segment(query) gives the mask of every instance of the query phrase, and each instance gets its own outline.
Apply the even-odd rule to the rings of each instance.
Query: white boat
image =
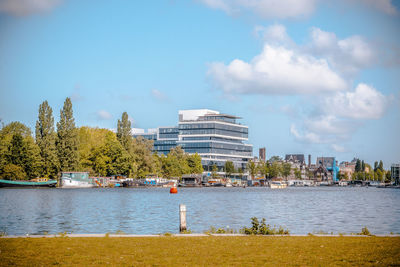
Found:
[[[62,172],[60,187],[63,188],[88,188],[95,187],[96,185],[94,180],[89,178],[89,173],[87,172]]]
[[[280,189],[288,187],[286,186],[288,185],[284,182],[278,181],[274,181],[270,183],[270,188],[273,189]]]

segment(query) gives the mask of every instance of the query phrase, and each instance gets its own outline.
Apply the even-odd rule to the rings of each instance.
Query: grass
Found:
[[[258,236],[248,236],[222,237],[218,236],[196,237],[180,237],[166,236],[143,238],[94,238],[68,238],[0,238],[0,257],[2,266],[29,266],[70,265],[126,265],[133,266],[142,265],[177,266],[186,265],[190,266],[209,265],[243,266],[262,265],[304,265],[338,266],[347,265],[360,266],[377,265],[384,266],[400,264],[400,237],[331,237],[302,236],[304,237]]]

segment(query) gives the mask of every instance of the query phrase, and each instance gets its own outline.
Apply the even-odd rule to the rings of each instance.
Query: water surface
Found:
[[[67,232],[72,233],[103,233],[121,231],[132,234],[153,234],[169,232],[178,233],[179,213],[179,204],[186,204],[188,228],[194,232],[202,232],[212,226],[238,229],[250,225],[250,217],[265,218],[270,225],[281,225],[289,229],[292,234],[305,234],[315,231],[341,233],[360,232],[365,225],[374,234],[400,233],[400,190],[396,189],[322,187],[300,187],[273,190],[266,188],[179,188],[179,194],[169,194],[169,188],[132,189],[134,188],[56,189],[0,189],[0,231],[17,235]]]

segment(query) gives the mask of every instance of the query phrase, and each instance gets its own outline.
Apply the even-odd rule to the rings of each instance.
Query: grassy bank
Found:
[[[400,237],[318,237],[314,236],[296,237],[256,236],[218,237],[214,236],[202,237],[166,237],[134,238],[70,238],[66,237],[52,238],[32,238],[0,239],[0,265],[4,266],[19,265],[85,265],[180,265],[243,265],[335,265],[400,265]]]

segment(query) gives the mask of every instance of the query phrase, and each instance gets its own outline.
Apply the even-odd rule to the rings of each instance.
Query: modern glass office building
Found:
[[[217,165],[218,171],[224,171],[224,166],[226,161],[232,161],[236,168],[240,168],[245,169],[248,161],[252,158],[252,145],[244,143],[248,140],[248,127],[237,122],[239,117],[221,113],[217,111],[205,109],[198,109],[196,110],[183,110],[179,111],[179,118],[178,127],[161,127],[151,130],[147,133],[141,132],[135,132],[134,136],[141,136],[154,141],[154,151],[160,153],[167,154],[172,147],[181,146],[184,151],[190,154],[198,153],[201,157],[204,170],[211,171],[213,165]]]

